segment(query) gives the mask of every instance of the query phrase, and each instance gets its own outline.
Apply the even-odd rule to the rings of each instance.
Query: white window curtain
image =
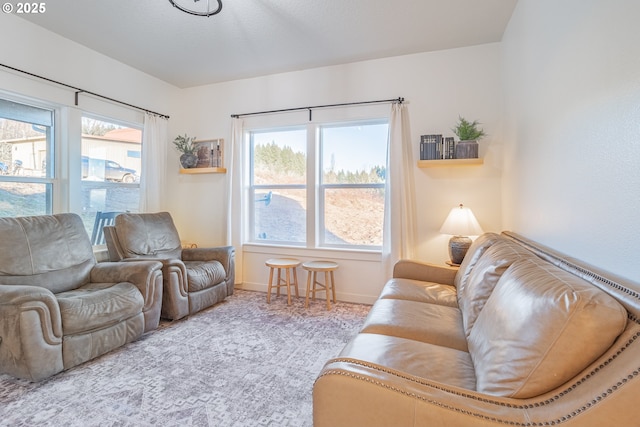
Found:
[[[235,255],[235,262],[236,268],[235,277],[236,283],[242,283],[242,264],[243,260],[242,249],[243,236],[242,217],[242,200],[243,196],[242,171],[242,162],[243,140],[244,132],[242,119],[233,117],[231,143],[228,152],[230,156],[228,163],[229,167],[227,173],[227,205],[228,209],[227,214],[227,245],[231,245],[236,248]]]
[[[147,113],[146,112],[144,122],[142,152],[142,174],[140,180],[140,212],[156,212],[162,210],[162,195],[165,188],[166,161],[168,128],[168,120],[153,114]]]
[[[394,103],[392,107],[389,130],[390,137],[388,155],[388,170],[385,191],[385,216],[383,234],[382,266],[387,278],[391,278],[394,264],[401,259],[414,258],[416,233],[416,218],[414,180],[414,165],[408,107],[402,103]]]

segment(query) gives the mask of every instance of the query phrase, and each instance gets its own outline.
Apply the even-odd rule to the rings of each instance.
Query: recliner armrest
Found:
[[[42,321],[51,325],[47,328],[42,328],[50,330],[53,335],[52,341],[61,340],[63,333],[59,306],[55,295],[48,289],[41,287],[21,285],[0,285],[0,314],[5,310],[14,310],[23,311],[37,305],[47,311],[47,318]],[[6,318],[0,315],[0,318]]]
[[[144,297],[145,303],[150,300],[155,289],[153,287],[156,275],[161,274],[162,265],[161,261],[137,260],[134,262],[105,262],[96,264],[92,270],[90,276],[91,282],[96,283],[102,282],[107,283],[129,282],[135,285],[140,291]]]
[[[393,276],[395,278],[400,278],[445,284],[450,285],[454,285],[454,280],[458,270],[457,268],[436,265],[434,264],[411,260],[400,260],[394,265]]]
[[[60,372],[64,369],[62,354],[63,331],[59,305],[56,298],[52,292],[42,287],[23,285],[0,285],[0,373],[6,373],[21,378],[38,381]]]
[[[190,248],[182,250],[182,257],[183,261],[210,261],[217,260],[222,264],[226,271],[228,271],[231,265],[231,263],[235,254],[235,250],[233,246],[220,246],[222,247],[200,248]]]
[[[91,282],[101,282],[116,283],[120,282],[145,283],[150,275],[152,275],[154,271],[161,270],[163,264],[158,260],[145,260],[138,259],[133,262],[105,262],[96,264],[91,271],[90,278]]]

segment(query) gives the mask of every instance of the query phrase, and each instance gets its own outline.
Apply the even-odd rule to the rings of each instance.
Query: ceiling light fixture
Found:
[[[168,0],[173,6],[186,13],[198,16],[202,16],[209,17],[218,14],[222,9],[222,4],[221,0]]]

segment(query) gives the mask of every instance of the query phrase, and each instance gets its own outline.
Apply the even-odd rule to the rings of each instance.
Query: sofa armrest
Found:
[[[35,286],[17,285],[0,285],[0,372],[7,373],[17,377],[37,381],[48,377],[63,370],[62,349],[63,330],[59,306],[57,300],[52,292],[45,288]]]
[[[454,280],[458,270],[457,268],[443,266],[411,260],[399,260],[394,266],[393,277],[437,283],[450,285],[454,285]]]

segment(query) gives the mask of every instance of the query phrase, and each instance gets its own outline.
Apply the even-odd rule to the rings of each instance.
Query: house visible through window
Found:
[[[50,214],[53,209],[53,197],[54,175],[53,159],[54,111],[7,100],[0,99],[0,215],[5,217]]]
[[[82,122],[81,164],[82,178],[82,217],[89,235],[92,235],[97,212],[137,212],[139,208],[139,185],[141,169],[141,151],[142,133],[141,129],[127,127],[108,121],[83,117]],[[95,245],[103,242],[94,242]]]
[[[251,131],[249,140],[251,168],[249,192],[251,203],[248,240],[252,242],[314,247],[380,249],[382,245],[382,233],[384,217],[384,188],[387,167],[388,121],[367,121],[332,124],[314,124],[303,127]]]

